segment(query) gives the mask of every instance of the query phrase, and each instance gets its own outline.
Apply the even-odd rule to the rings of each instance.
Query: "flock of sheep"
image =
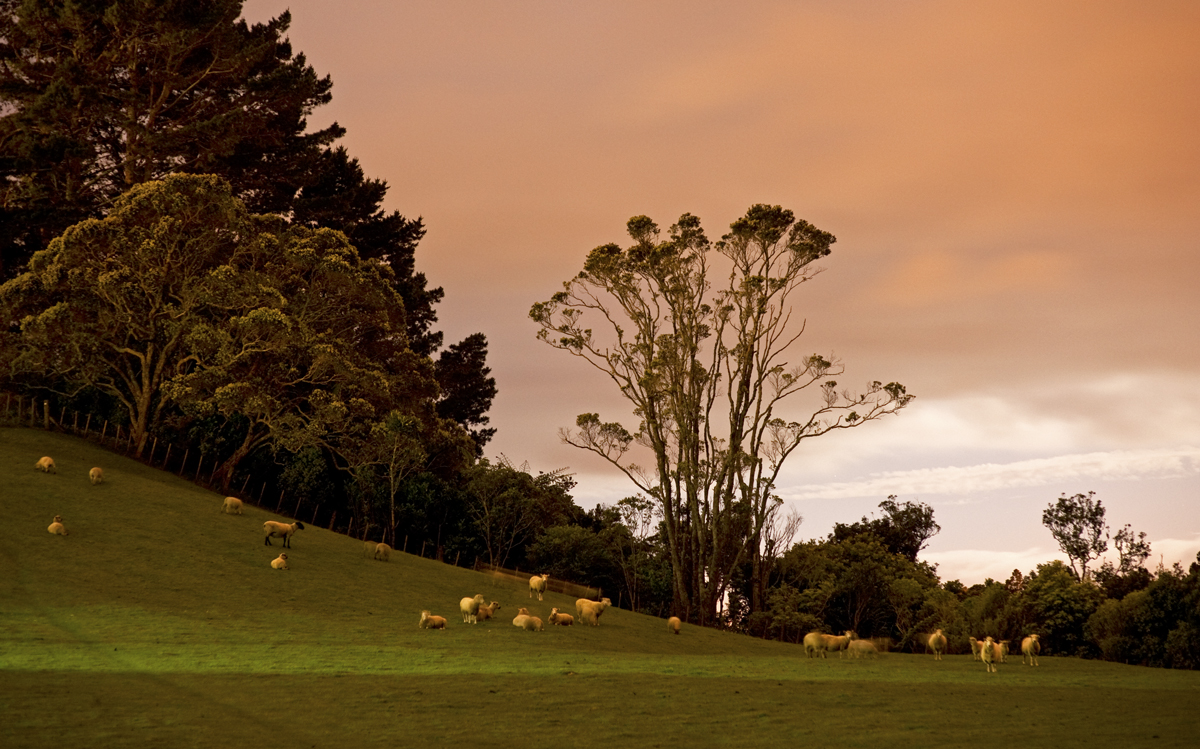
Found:
[[[843,650],[849,657],[879,656],[878,646],[871,640],[857,638],[854,632],[848,630],[841,636],[813,632],[804,636],[803,645],[807,657],[827,657],[828,652],[835,651],[842,657]],[[599,602],[581,598],[576,601],[576,616],[566,613],[554,607],[547,619],[552,626],[572,626],[577,620],[599,627],[599,618],[612,602],[606,597]],[[1007,662],[1008,644],[988,636],[983,640],[969,637],[973,658],[983,662],[988,673],[996,672],[996,663]],[[459,602],[463,623],[473,624],[493,618],[501,604],[497,600],[485,605],[482,593],[471,597],[465,597]],[[291,548],[291,540],[296,531],[305,529],[302,522],[285,523],[267,520],[263,525],[265,545],[272,546],[271,537],[281,538],[284,548]],[[544,621],[522,606],[512,621],[513,625],[527,631],[544,632]],[[1033,634],[1021,640],[1022,665],[1037,666],[1040,650],[1039,635]],[[926,639],[927,649],[933,652],[935,660],[941,660],[948,641],[939,628]],[[393,550],[387,543],[364,542],[364,552],[379,561],[389,561]],[[422,610],[418,626],[423,629],[445,630],[447,622],[445,617],[434,615],[428,610]],[[529,581],[529,597],[542,601],[550,574],[533,575]],[[243,501],[235,497],[225,497],[221,510],[228,514],[243,515]],[[35,469],[47,473],[58,473],[54,461],[50,456],[44,456],[35,463]],[[61,514],[55,516],[47,530],[54,535],[68,536]],[[274,570],[289,570],[287,553],[283,552],[269,564]],[[89,480],[94,485],[104,482],[104,472],[99,466],[89,470]],[[682,621],[673,616],[667,620],[668,632],[679,635]]]

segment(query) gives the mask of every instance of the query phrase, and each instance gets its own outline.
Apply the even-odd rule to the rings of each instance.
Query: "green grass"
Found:
[[[525,633],[508,623],[522,604],[544,618],[553,605],[574,612],[573,599],[553,594],[531,604],[524,589],[466,570],[399,553],[387,565],[365,558],[359,542],[311,526],[295,535],[288,573],[269,569],[280,549],[262,545],[261,522],[274,516],[248,505],[244,517],[223,515],[220,496],[70,437],[32,430],[0,429],[0,746],[227,746],[266,742],[265,746],[445,746],[449,741],[477,737],[483,745],[707,746],[755,744],[826,747],[1196,746],[1200,674],[1046,657],[1039,668],[1022,667],[1015,657],[991,676],[968,656],[932,657],[893,654],[871,661],[807,660],[799,647],[691,627],[672,637],[661,620],[617,610],[606,611],[600,625]],[[503,603],[497,620],[473,626],[460,623],[457,600],[478,592]],[[427,608],[451,620],[446,632],[418,630],[419,611]],[[58,475],[36,473],[32,464],[44,453],[55,457]],[[70,537],[54,537],[45,531],[54,514],[63,514]],[[93,464],[105,467],[106,483],[92,488],[86,474]]]

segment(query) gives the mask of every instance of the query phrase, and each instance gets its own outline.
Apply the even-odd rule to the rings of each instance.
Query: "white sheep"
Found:
[[[35,469],[47,473],[57,473],[54,460],[49,456],[42,456],[35,464]]]
[[[273,569],[282,570],[289,570],[290,568],[287,560],[288,558],[286,553],[281,553],[276,559],[272,560],[270,564]]]
[[[390,561],[390,556],[393,549],[387,544],[382,542],[375,545],[373,554],[373,558],[380,561],[386,562]]]
[[[1037,660],[1040,649],[1039,634],[1033,634],[1023,639],[1021,644],[1022,656],[1022,664],[1025,665],[1035,666],[1039,665]],[[1026,665],[1026,656],[1030,661]]]
[[[55,515],[52,522],[47,528],[48,532],[55,535],[67,536],[68,532],[63,524],[61,515]]]
[[[990,673],[998,672],[994,661],[998,660],[999,650],[998,646],[992,637],[988,636],[981,645],[981,659],[985,664],[986,671]]]
[[[524,628],[526,620],[532,617],[527,613],[518,613],[512,621],[513,626],[521,628]],[[521,611],[525,611],[522,608]]]
[[[1007,663],[1007,656],[1009,652],[1008,642],[1004,640],[996,642],[998,650],[998,661],[1002,663]]]
[[[266,521],[263,526],[265,535],[264,541],[265,545],[273,546],[270,540],[273,537],[283,537],[283,547],[290,548],[290,540],[293,534],[298,530],[304,530],[304,525],[299,520],[289,524],[273,521]]]
[[[522,624],[523,630],[540,632],[544,630],[544,625],[543,620],[535,616],[525,616]]]
[[[477,623],[477,615],[479,607],[484,603],[484,595],[478,594],[472,598],[463,598],[460,602],[460,611],[463,618],[463,622],[473,624]]]
[[[102,483],[104,479],[104,473],[102,468],[98,467],[92,467],[89,472],[89,479],[92,485],[96,485]]]
[[[235,514],[242,515],[243,506],[244,502],[240,499],[235,497],[226,497],[223,502],[222,511],[226,514]]]
[[[668,627],[668,631],[676,635],[680,634],[681,625],[681,621],[679,617],[672,616],[667,621]]]
[[[873,641],[867,639],[851,640],[848,646],[848,654],[852,657],[860,658],[868,656],[878,657],[879,653],[878,649]]]
[[[968,638],[970,644],[973,657],[973,660],[978,661],[980,660],[980,651],[982,642],[972,636]]]
[[[595,602],[588,599],[577,599],[576,606],[578,618],[582,621],[586,621],[593,626],[598,626],[598,618],[611,604],[610,598],[604,598],[599,602]]]
[[[807,657],[811,658],[815,657],[819,654],[824,657],[825,644],[824,634],[816,632],[810,632],[804,636],[803,644]]]
[[[559,612],[558,608],[554,607],[552,610],[548,618],[551,625],[564,626],[572,626],[574,623],[574,617],[568,614]]]
[[[547,573],[540,576],[532,576],[529,581],[529,597],[531,598],[536,594],[539,601],[543,601],[543,595],[546,589],[546,583],[550,576]]]
[[[434,629],[444,630],[448,621],[443,617],[434,615],[428,610],[423,610],[418,624],[419,628]]]
[[[496,611],[501,608],[501,604],[497,601],[493,601],[489,604],[481,604],[478,608],[476,616],[476,621],[483,621],[493,618]]]
[[[936,660],[942,660],[942,654],[946,651],[947,639],[943,634],[941,629],[937,629],[928,639],[927,644],[928,649],[932,650]]]
[[[823,658],[828,651],[835,651],[839,652],[839,658],[842,658],[842,652],[848,647],[850,642],[855,638],[855,633],[851,631],[847,631],[842,635],[838,636],[832,635],[821,635],[824,641]]]

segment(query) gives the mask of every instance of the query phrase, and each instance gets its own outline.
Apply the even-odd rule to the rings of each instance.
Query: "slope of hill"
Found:
[[[257,740],[309,746],[409,744],[475,737],[498,746],[567,739],[587,725],[596,742],[742,744],[756,736],[810,737],[827,746],[956,745],[973,735],[981,746],[1044,737],[1046,718],[1067,741],[1106,723],[1102,742],[1171,745],[1199,727],[1188,705],[1200,694],[1200,675],[1051,658],[1036,670],[1011,662],[990,677],[966,655],[941,661],[894,654],[875,661],[808,661],[799,648],[691,626],[671,637],[662,620],[617,610],[606,611],[599,627],[576,626],[529,634],[509,624],[522,604],[544,619],[553,605],[574,613],[574,600],[554,593],[530,602],[526,589],[467,570],[396,552],[389,564],[370,560],[357,541],[310,525],[295,535],[286,573],[268,566],[282,549],[263,544],[262,521],[280,518],[249,505],[242,516],[223,514],[220,496],[75,438],[33,430],[0,428],[0,633],[0,745],[213,746]],[[457,601],[477,592],[502,603],[497,619],[473,626],[461,623]],[[451,621],[446,632],[417,629],[419,611],[427,608]],[[986,730],[972,715],[984,704],[1011,718]],[[46,475],[32,468],[41,455],[53,455],[59,473]],[[53,536],[45,530],[56,513],[62,515],[70,536]],[[92,487],[86,475],[93,464],[105,467],[106,483]],[[1113,705],[1097,719],[1097,702]]]

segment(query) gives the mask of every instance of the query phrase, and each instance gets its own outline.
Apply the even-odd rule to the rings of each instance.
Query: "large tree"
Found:
[[[610,243],[591,251],[581,272],[548,301],[534,304],[529,315],[540,326],[539,339],[590,363],[612,380],[642,423],[632,432],[593,413],[579,416],[576,430],[563,432],[564,441],[602,456],[658,503],[666,529],[678,613],[692,615],[701,623],[712,621],[736,567],[749,561],[755,577],[763,575],[764,530],[778,506],[774,488],[785,461],[803,441],[893,414],[912,400],[901,384],[872,382],[862,392],[840,391],[834,378],[844,370],[836,359],[815,354],[788,363],[804,327],[792,318],[793,293],[819,272],[814,262],[828,255],[835,238],[777,206],[755,205],[715,245],[707,239],[697,218],[685,213],[662,240],[654,221],[642,215],[628,221],[629,248]],[[818,403],[801,416],[783,402],[811,388],[819,393]],[[713,248],[723,257],[728,280],[716,287],[707,263]],[[627,453],[635,441],[649,452],[650,465],[632,463]],[[592,332],[593,321],[605,326],[602,337]]]
[[[1072,570],[1081,581],[1088,578],[1090,562],[1104,553],[1108,547],[1109,532],[1105,517],[1106,511],[1101,501],[1094,498],[1094,492],[1089,491],[1086,495],[1081,493],[1068,497],[1064,494],[1044,511],[1042,517],[1043,523],[1051,533],[1063,553],[1068,557]]]

